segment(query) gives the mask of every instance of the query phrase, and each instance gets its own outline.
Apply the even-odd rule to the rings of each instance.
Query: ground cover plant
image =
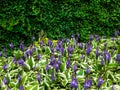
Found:
[[[101,37],[97,35],[90,35],[90,40],[86,43],[77,42],[80,37],[79,34],[75,35],[72,35],[70,39],[64,39],[55,41],[51,41],[49,38],[47,42],[41,41],[37,44],[32,43],[29,47],[25,47],[23,43],[21,41],[20,46],[20,50],[14,50],[14,45],[15,44],[11,43],[9,45],[11,49],[12,55],[8,57],[6,53],[8,51],[4,48],[3,52],[0,52],[0,90],[53,90],[104,90],[119,90],[120,88],[120,40],[119,31],[116,31],[114,37],[108,39],[105,37]]]

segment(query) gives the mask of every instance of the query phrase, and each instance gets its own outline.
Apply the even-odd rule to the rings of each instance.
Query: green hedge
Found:
[[[39,32],[42,30],[44,30],[49,38],[54,39],[66,37],[69,37],[72,33],[77,34],[75,33],[80,33],[81,35],[81,40],[85,42],[88,38],[90,33],[91,33],[110,36],[114,33],[114,31],[120,28],[120,16],[119,18],[120,12],[120,4],[119,0],[13,0],[15,1],[7,0],[0,0],[0,27],[0,42],[3,45],[7,43],[12,42],[16,44],[14,45],[18,45],[20,40],[21,41],[25,41],[25,43],[27,43],[31,42],[31,37],[34,36],[38,36]]]

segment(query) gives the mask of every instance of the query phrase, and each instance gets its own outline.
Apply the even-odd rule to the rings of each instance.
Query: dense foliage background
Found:
[[[32,40],[30,38],[33,36],[38,36],[40,31],[43,30],[46,32],[47,36],[52,39],[56,39],[65,37],[65,38],[70,36],[72,34],[80,33],[81,35],[81,40],[85,42],[88,38],[90,33],[104,35],[108,36],[112,35],[114,31],[120,28],[120,16],[119,18],[120,12],[120,4],[119,0],[13,0],[15,1],[7,0],[0,0],[0,41],[1,47],[11,42],[12,42],[16,45],[18,45],[20,41],[25,41],[23,42],[28,43]]]

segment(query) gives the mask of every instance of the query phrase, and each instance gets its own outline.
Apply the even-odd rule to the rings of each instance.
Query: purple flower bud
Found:
[[[118,30],[116,31],[115,31],[114,35],[117,36],[118,36],[119,32]]]
[[[32,56],[32,50],[28,49],[28,51],[27,49],[25,53],[28,57],[29,55]]]
[[[25,58],[29,57],[28,56],[25,52],[24,57]]]
[[[96,39],[96,41],[99,41],[100,39],[98,35],[95,35]]]
[[[68,69],[70,66],[70,60],[69,58],[66,62],[66,68]]]
[[[2,56],[2,52],[0,52],[0,58]]]
[[[44,42],[42,41],[40,41],[40,46],[43,46],[44,44]]]
[[[78,47],[82,49],[83,47],[83,43],[79,43],[78,46]]]
[[[54,60],[50,59],[50,65],[54,66],[52,65],[54,65]]]
[[[24,65],[24,61],[21,57],[18,61],[18,63],[21,67],[22,66]]]
[[[59,69],[59,64],[57,63],[56,62],[55,67],[56,73]]]
[[[23,52],[24,50],[24,45],[22,41],[20,44],[20,48]]]
[[[54,48],[50,48],[51,52],[53,53],[54,52]]]
[[[52,44],[52,41],[50,40],[48,40],[48,44],[51,48]]]
[[[73,53],[74,50],[70,45],[67,50],[68,50],[68,53]]]
[[[73,67],[74,71],[75,73],[77,69],[77,67],[75,63]]]
[[[89,66],[86,70],[86,74],[88,74],[90,72],[90,68]]]
[[[58,39],[57,46],[60,48],[62,46],[62,42],[59,40]]]
[[[69,59],[72,55],[71,53],[68,53],[68,54]]]
[[[76,89],[78,88],[78,83],[77,79],[73,77],[71,82],[70,87]]]
[[[91,87],[92,85],[92,80],[85,80],[84,87],[85,90]]]
[[[21,77],[19,73],[18,75],[18,83],[22,82],[21,81]]]
[[[100,88],[101,84],[102,86],[103,80],[101,76],[98,80],[98,86],[97,84],[98,88]]]
[[[41,55],[39,53],[38,55],[38,60],[40,60],[41,59]]]
[[[75,37],[73,33],[71,36],[71,38],[74,38]]]
[[[21,85],[20,84],[19,90],[24,90],[24,87]]]
[[[120,54],[117,54],[116,59],[117,62],[120,63]]]
[[[36,47],[35,45],[32,49],[32,51],[36,51]]]
[[[14,47],[13,43],[10,43],[9,45],[12,50]]]
[[[113,86],[112,85],[112,90],[115,90]]]
[[[113,37],[110,39],[113,41],[116,39]]]
[[[90,45],[89,45],[86,50],[87,55],[89,55],[92,50],[92,46]]]
[[[46,71],[48,71],[50,69],[50,65],[46,65]]]
[[[64,48],[62,46],[60,49],[62,56],[64,53]]]
[[[93,35],[90,35],[90,41],[94,40],[93,39]]]
[[[8,81],[6,77],[4,77],[3,81],[6,86],[8,83]]]
[[[37,73],[37,79],[39,84],[40,84],[41,78],[39,73]]]
[[[106,53],[103,55],[104,59],[105,60],[106,60],[110,61],[111,57],[112,56],[108,53]]]
[[[8,67],[6,64],[2,67],[5,72]]]
[[[61,60],[59,58],[58,63],[60,67],[61,64]]]
[[[84,59],[85,57],[85,55],[83,53],[81,56],[81,59]]]
[[[54,73],[52,73],[51,78],[52,81],[56,80],[55,79]]]
[[[57,45],[56,47],[56,51],[59,51],[59,47]]]
[[[15,57],[13,57],[13,63],[16,64],[17,64],[17,61]]]

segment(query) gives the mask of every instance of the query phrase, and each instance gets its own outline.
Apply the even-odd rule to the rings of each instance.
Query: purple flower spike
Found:
[[[120,54],[117,54],[116,59],[117,62],[120,63]]]
[[[18,63],[21,67],[22,66],[24,65],[24,61],[21,57],[18,61]]]
[[[89,66],[86,70],[86,74],[88,74],[90,72],[90,68]]]
[[[75,63],[73,67],[74,71],[75,73],[77,69],[77,67]]]
[[[2,52],[0,52],[0,58],[2,56]]]
[[[72,88],[77,89],[78,87],[78,82],[76,78],[72,78],[72,80],[70,86]]]
[[[17,61],[15,57],[13,57],[13,63],[16,64],[17,64]]]
[[[18,75],[18,83],[22,82],[21,81],[21,77],[19,73]]]
[[[46,65],[46,71],[48,71],[50,69],[50,65]]]
[[[75,37],[73,33],[71,36],[71,38],[74,38]]]
[[[96,39],[96,41],[99,41],[100,39],[101,38],[97,35],[95,35]]]
[[[85,90],[86,90],[92,86],[92,80],[85,80],[84,87]]]
[[[81,59],[84,59],[85,57],[85,55],[83,53],[81,56]]]
[[[5,72],[8,67],[6,64],[2,67]]]
[[[96,48],[96,60],[98,58],[99,54],[98,48]]]
[[[83,47],[83,43],[79,43],[78,46],[78,47],[82,49]]]
[[[13,43],[10,43],[9,45],[12,50],[14,47]]]
[[[35,45],[32,49],[32,51],[36,51],[36,47]]]
[[[54,52],[54,48],[50,48],[51,52],[53,53]]]
[[[104,59],[105,60],[106,60],[110,61],[111,57],[112,56],[108,53],[106,53],[103,55]]]
[[[40,60],[41,59],[41,55],[39,53],[38,55],[38,60]]]
[[[52,81],[56,80],[55,79],[54,73],[52,73],[51,78]]]
[[[39,44],[41,45],[39,46],[41,46],[45,45],[44,44],[43,40],[42,42],[41,40]]]
[[[103,80],[101,76],[98,80],[98,86],[97,84],[98,88],[100,88],[101,84],[102,86]]]
[[[51,48],[52,44],[52,41],[50,40],[48,40],[48,44]]]
[[[93,35],[90,35],[90,41],[94,40],[93,39]]]
[[[59,58],[58,61],[59,67],[61,64],[61,60]]]
[[[59,69],[59,64],[57,63],[56,62],[55,67],[56,73]]]
[[[7,81],[6,77],[4,77],[3,81],[6,86],[8,83],[8,79]]]
[[[41,78],[39,73],[37,73],[37,79],[39,84],[40,84]]]
[[[24,87],[21,85],[20,84],[19,90],[24,90]]]
[[[20,48],[23,52],[24,50],[24,45],[22,41],[20,44]]]
[[[117,36],[118,36],[119,32],[118,30],[116,31],[115,31],[114,35]]]
[[[68,53],[73,53],[74,50],[70,45],[67,50],[68,50]]]
[[[68,69],[70,66],[70,60],[69,58],[66,62],[66,68]]]
[[[92,46],[90,45],[89,45],[86,50],[87,55],[89,55],[92,50]]]
[[[62,46],[60,49],[62,56],[64,53],[64,48]]]

